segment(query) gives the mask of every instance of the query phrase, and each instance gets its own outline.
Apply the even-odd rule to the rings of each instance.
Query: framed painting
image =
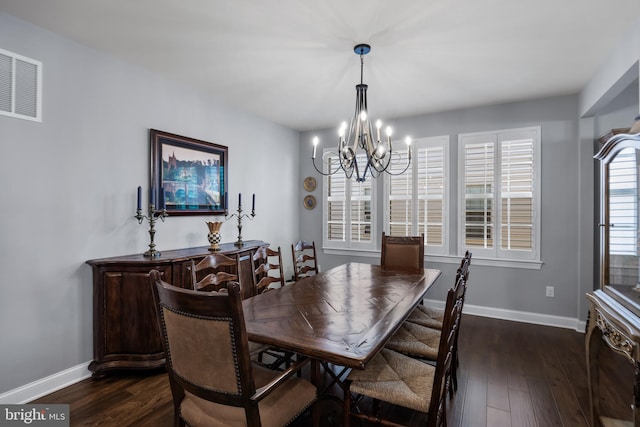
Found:
[[[158,201],[158,209],[165,208],[170,216],[177,215],[201,215],[224,214],[226,207],[226,201],[228,169],[228,147],[221,145],[151,129],[150,133],[151,153],[151,197],[153,201]]]

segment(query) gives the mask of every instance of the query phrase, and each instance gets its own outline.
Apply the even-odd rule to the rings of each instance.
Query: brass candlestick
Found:
[[[154,248],[156,247],[154,242],[155,230],[155,224],[158,218],[163,222],[168,215],[165,207],[161,210],[156,210],[154,204],[150,204],[149,207],[148,215],[143,215],[141,207],[137,209],[135,217],[138,221],[139,224],[142,224],[143,220],[148,220],[150,225],[149,231],[150,239],[149,250],[142,254],[146,257],[158,257],[162,254]]]
[[[241,247],[245,244],[242,239],[242,219],[247,218],[251,220],[255,217],[255,202],[254,207],[251,212],[251,214],[242,214],[243,210],[241,204],[239,204],[236,213],[229,215],[228,214],[227,210],[225,210],[225,219],[227,220],[237,216],[238,224],[237,226],[238,230],[238,240],[233,244],[237,247]]]

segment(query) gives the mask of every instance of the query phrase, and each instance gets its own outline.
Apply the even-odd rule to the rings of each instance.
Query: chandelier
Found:
[[[356,101],[355,112],[348,126],[346,122],[342,122],[338,132],[339,137],[336,156],[339,163],[332,172],[330,163],[326,173],[316,165],[316,152],[319,141],[318,137],[313,137],[313,146],[312,161],[315,168],[321,175],[332,175],[341,169],[349,180],[355,175],[356,182],[365,182],[368,173],[375,178],[384,172],[391,175],[400,175],[407,171],[411,163],[410,137],[406,137],[405,141],[407,145],[408,157],[405,168],[398,172],[392,172],[391,167],[392,158],[396,161],[402,160],[402,156],[398,153],[393,151],[391,141],[392,129],[388,125],[385,130],[386,142],[382,141],[380,135],[382,123],[379,119],[375,124],[375,135],[369,117],[367,103],[367,85],[363,83],[363,57],[370,52],[371,48],[369,44],[359,44],[354,47],[354,52],[360,56],[361,68],[361,81],[356,86]]]

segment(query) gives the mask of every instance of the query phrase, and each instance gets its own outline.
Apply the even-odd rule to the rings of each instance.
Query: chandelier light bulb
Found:
[[[387,126],[386,129],[386,135],[389,137],[391,137],[392,133],[392,128],[389,126]]]
[[[361,121],[365,122],[367,119],[367,112],[364,110],[362,110],[360,114],[360,117]]]
[[[407,146],[408,156],[409,163],[411,160],[411,154],[412,152],[411,147],[411,143],[412,141],[410,136],[408,136],[405,138],[405,142]]]

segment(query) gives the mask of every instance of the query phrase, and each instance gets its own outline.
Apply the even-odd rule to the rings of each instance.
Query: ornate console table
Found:
[[[145,257],[141,254],[90,260],[86,262],[93,268],[93,337],[94,359],[89,366],[94,378],[100,377],[110,370],[131,369],[150,369],[164,366],[165,361],[148,276],[149,271],[153,269],[160,271],[167,280],[177,286],[190,286],[187,269],[192,259],[197,261],[210,254],[208,246],[175,250],[163,251],[161,256],[154,258]],[[259,247],[268,244],[263,241],[245,241],[243,247],[238,248],[231,243],[220,245],[220,252],[226,255],[239,257],[239,280],[243,297],[251,297],[253,290],[253,280],[252,253]]]
[[[625,307],[602,289],[586,294],[590,304],[590,314],[586,337],[587,370],[591,411],[592,426],[615,427],[627,426],[640,427],[640,318]],[[634,392],[632,410],[633,422],[614,420],[600,415],[600,398],[598,358],[600,347],[603,341],[611,348],[626,357],[635,366]]]

